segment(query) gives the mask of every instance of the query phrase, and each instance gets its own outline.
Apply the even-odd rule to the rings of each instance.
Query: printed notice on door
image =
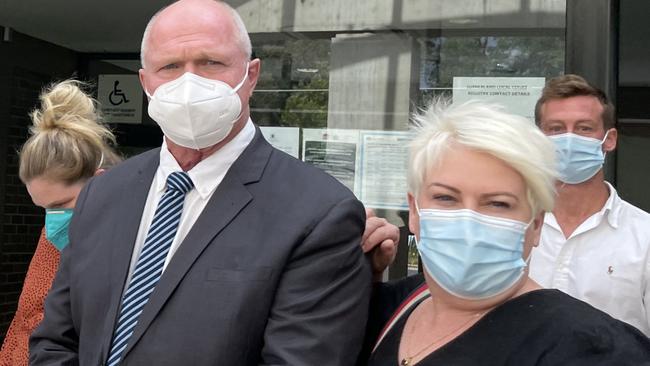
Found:
[[[462,103],[469,100],[478,99],[497,103],[503,105],[509,112],[529,118],[534,120],[534,110],[536,102],[541,95],[541,92],[545,84],[545,78],[541,77],[453,77],[453,103]]]
[[[303,129],[303,161],[315,165],[331,175],[340,181],[358,196],[357,191],[357,160],[359,136],[359,130],[325,129]]]
[[[261,126],[259,127],[265,139],[274,147],[298,159],[299,157],[299,127],[283,127]]]
[[[407,165],[409,144],[413,137],[411,133],[403,131],[361,131],[360,178],[361,182],[359,199],[368,207],[385,209],[408,210],[407,195]]]

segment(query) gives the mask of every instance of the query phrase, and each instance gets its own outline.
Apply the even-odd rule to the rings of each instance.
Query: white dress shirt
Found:
[[[255,128],[250,118],[243,129],[229,142],[223,146],[217,151],[207,157],[187,172],[194,185],[194,189],[190,190],[185,196],[183,208],[178,229],[166,258],[163,270],[164,271],[176,251],[198,218],[217,188],[232,165],[252,140],[255,134]],[[173,172],[183,171],[168,149],[166,143],[163,139],[160,155],[160,162],[151,185],[143,212],[131,260],[129,275],[126,282],[128,286],[139,255],[142,249],[157,206],[165,191],[167,176]]]
[[[622,200],[612,186],[606,182],[609,188],[610,195],[603,208],[583,222],[570,236],[566,239],[553,213],[547,213],[545,217],[539,246],[533,250],[530,266],[530,277],[544,287],[558,289],[636,327],[650,337],[650,214]]]

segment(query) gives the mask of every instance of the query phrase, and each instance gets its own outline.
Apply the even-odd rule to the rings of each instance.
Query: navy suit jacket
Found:
[[[359,246],[366,213],[352,193],[332,177],[271,147],[257,128],[254,139],[230,169],[168,265],[142,313],[122,359],[122,365],[353,365],[362,344],[370,290],[370,270]],[[64,252],[54,284],[45,304],[45,318],[30,340],[30,365],[100,365],[105,363],[146,198],[159,162],[159,148],[128,160],[88,183],[79,196],[70,228],[70,243]]]

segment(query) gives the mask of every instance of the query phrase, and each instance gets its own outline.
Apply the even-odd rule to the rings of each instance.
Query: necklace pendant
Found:
[[[410,357],[406,357],[401,360],[400,366],[410,366],[411,357],[410,359]]]

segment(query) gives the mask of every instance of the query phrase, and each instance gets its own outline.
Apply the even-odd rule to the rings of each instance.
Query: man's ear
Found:
[[[249,83],[249,87],[250,93],[249,98],[251,97],[256,86],[260,73],[261,67],[261,63],[260,59],[256,58],[249,62],[248,69],[248,73],[247,82]]]
[[[146,93],[150,93],[151,92],[147,89],[145,79],[146,79],[145,70],[143,69],[139,69],[138,74],[140,83],[142,88],[146,96]],[[147,100],[149,100],[150,99],[148,95],[147,96]]]
[[[102,174],[107,170],[103,168],[100,168],[96,170],[93,176],[98,176]]]
[[[614,151],[617,145],[617,130],[614,128],[612,128],[607,131],[607,135],[603,143],[603,151],[607,153],[610,152]]]

